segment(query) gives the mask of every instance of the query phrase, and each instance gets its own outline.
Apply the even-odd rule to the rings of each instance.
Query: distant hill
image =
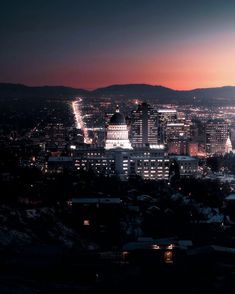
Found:
[[[97,95],[118,95],[138,97],[143,96],[154,97],[160,95],[166,97],[174,95],[176,91],[172,90],[172,89],[160,86],[155,86],[143,84],[128,84],[124,85],[112,85],[104,88],[100,88],[93,91],[92,94]]]
[[[233,86],[227,86],[223,87],[205,88],[190,90],[192,91],[184,91],[186,92],[200,98],[213,99],[231,99],[235,100],[235,87]]]
[[[175,90],[161,86],[156,86],[144,84],[113,85],[91,91],[61,86],[54,86],[32,87],[19,84],[12,84],[0,83],[0,98],[37,98],[60,99],[71,99],[80,95],[84,97],[99,97],[106,96],[110,97],[137,98],[152,100],[159,103],[186,103],[209,104],[235,104],[235,87],[231,86],[210,88],[205,88],[190,90]]]
[[[32,87],[19,84],[0,83],[0,98],[52,98],[50,99],[57,98],[55,99],[64,98],[70,98],[79,95],[85,96],[89,93],[88,91],[81,89],[77,89],[68,87],[60,86],[52,86]]]
[[[92,94],[98,96],[121,96],[131,98],[135,97],[141,98],[148,99],[156,101],[160,103],[201,103],[206,104],[210,103],[221,104],[226,103],[231,103],[235,102],[235,87],[230,86],[213,88],[205,88],[190,90],[175,90],[168,88],[160,86],[156,86],[143,84],[128,84],[126,85],[114,85],[107,87],[98,89],[93,91]]]

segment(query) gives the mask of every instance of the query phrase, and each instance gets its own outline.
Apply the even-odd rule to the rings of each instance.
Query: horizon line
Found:
[[[156,87],[160,87],[169,89],[175,91],[191,91],[203,89],[223,88],[235,87],[235,86],[231,85],[215,86],[205,87],[201,87],[186,89],[176,89],[161,85],[157,84],[139,83],[117,83],[101,86],[100,86],[96,88],[87,88],[63,85],[55,84],[48,85],[50,84],[39,85],[35,85],[22,83],[14,82],[1,82],[0,80],[0,85],[4,85],[2,84],[9,85],[17,85],[22,86],[35,88],[37,87],[41,88],[42,87],[61,87],[74,89],[78,90],[82,90],[90,92],[96,91],[97,90],[106,88],[114,86],[120,86],[135,85],[139,85]]]

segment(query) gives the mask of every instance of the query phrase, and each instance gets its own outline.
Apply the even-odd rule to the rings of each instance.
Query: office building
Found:
[[[221,119],[213,119],[215,120],[210,120],[206,122],[205,129],[205,148],[207,156],[215,154],[224,154],[226,150],[226,144],[229,134],[229,127],[227,122]]]
[[[165,132],[165,142],[167,145],[169,154],[185,155],[188,154],[188,147],[190,139],[190,126],[189,122],[183,121],[185,122],[174,122],[166,123],[164,130]]]
[[[175,123],[177,120],[177,111],[174,109],[158,109],[157,112],[157,118],[158,136],[158,143],[161,144],[165,144],[166,142],[166,136],[165,132],[166,128],[166,125],[170,123]]]
[[[158,144],[157,127],[156,112],[150,105],[146,103],[141,103],[143,104],[138,105],[138,107],[136,110],[132,111],[131,118],[131,142],[133,147],[148,146],[155,146]]]

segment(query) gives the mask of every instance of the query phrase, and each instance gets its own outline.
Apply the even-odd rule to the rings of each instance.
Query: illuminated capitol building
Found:
[[[131,146],[128,129],[125,118],[120,112],[118,106],[115,113],[112,116],[107,127],[107,132],[105,146],[104,148],[100,147],[100,148],[90,145],[83,148],[77,148],[74,152],[75,167],[79,170],[84,170],[93,169],[98,174],[103,174],[108,176],[117,175],[123,178],[133,175],[139,175],[144,178],[149,179],[168,179],[169,175],[169,160],[165,152],[164,146],[158,146],[158,148],[152,149],[144,147],[136,149]]]
[[[84,170],[84,171],[93,170],[98,175],[112,176],[116,175],[123,179],[126,179],[131,176],[138,175],[145,179],[162,180],[167,180],[169,177],[170,163],[170,159],[163,144],[152,144],[151,134],[153,133],[149,132],[150,135],[146,137],[145,144],[130,144],[128,127],[124,116],[120,112],[118,107],[117,107],[108,124],[107,129],[105,145],[104,147],[99,147],[92,145],[73,146],[70,157],[49,158],[48,163],[47,172],[63,172],[58,170],[58,167],[64,166],[68,167],[69,166],[74,168],[79,171]],[[150,145],[146,140],[149,137]],[[196,170],[194,161],[193,168]],[[188,165],[190,162],[188,159]]]
[[[105,149],[123,148],[124,149],[132,149],[131,142],[130,144],[128,130],[126,122],[124,116],[120,113],[118,105],[115,114],[111,117],[107,130],[107,136],[105,145]]]

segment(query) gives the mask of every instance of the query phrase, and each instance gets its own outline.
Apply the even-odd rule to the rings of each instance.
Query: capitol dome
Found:
[[[125,125],[126,123],[126,122],[124,117],[121,113],[117,112],[111,117],[110,122],[110,124],[113,125]]]
[[[110,120],[109,125],[126,125],[125,117],[121,114],[119,110],[119,106],[117,105],[115,113],[113,114]]]
[[[119,111],[119,107],[117,105],[116,111],[112,116],[110,120],[109,124],[107,128],[107,132],[105,148],[108,149],[122,148],[127,149],[132,149],[128,136],[128,130],[125,118]]]

